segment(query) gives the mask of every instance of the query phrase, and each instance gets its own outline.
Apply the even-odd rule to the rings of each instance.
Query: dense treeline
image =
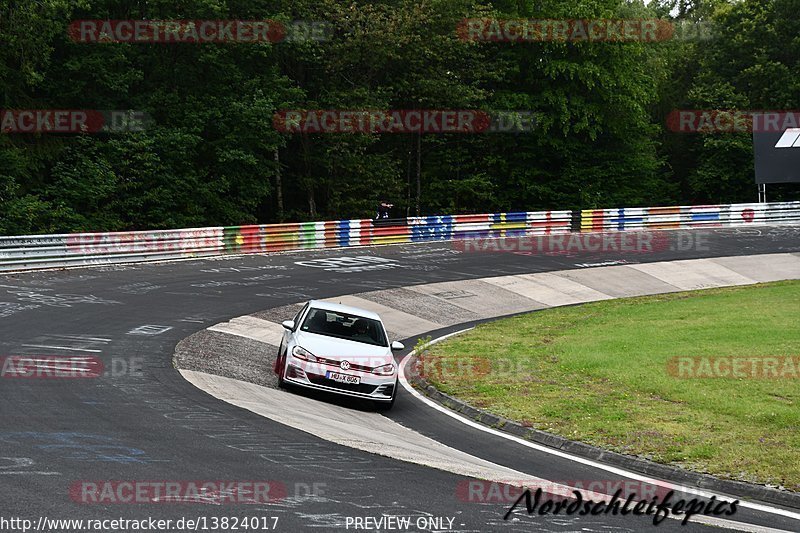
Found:
[[[800,98],[798,0],[689,1],[561,0],[514,1],[446,0],[277,0],[0,0],[0,109],[134,110],[147,113],[148,122],[142,131],[72,134],[0,133],[0,234],[160,228],[372,216],[381,196],[395,203],[393,215],[722,202],[755,201],[750,134],[683,134],[668,131],[665,120],[672,109],[797,109]],[[525,133],[481,134],[291,134],[275,130],[273,113],[287,109],[449,109],[530,110],[537,114],[536,128]],[[290,38],[279,42],[194,44],[90,43],[77,41],[69,34],[70,21],[87,19],[248,20],[324,21],[324,39]],[[554,19],[659,18],[714,28],[707,38],[675,38],[660,42],[477,42],[460,40],[456,25],[467,17]],[[797,195],[797,187],[773,190],[770,200]]]

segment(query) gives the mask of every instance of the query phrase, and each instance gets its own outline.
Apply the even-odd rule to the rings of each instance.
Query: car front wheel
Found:
[[[284,377],[286,370],[286,358],[284,355],[283,357],[279,355],[277,363],[276,362],[278,381],[278,387],[282,389],[286,389],[287,385],[284,379]]]

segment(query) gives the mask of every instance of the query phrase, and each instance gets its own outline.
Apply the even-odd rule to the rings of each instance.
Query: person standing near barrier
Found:
[[[394,205],[389,203],[385,200],[381,200],[377,209],[376,219],[388,219],[389,217],[390,210]]]

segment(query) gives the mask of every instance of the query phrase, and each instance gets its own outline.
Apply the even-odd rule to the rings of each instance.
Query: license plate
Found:
[[[347,384],[352,384],[356,385],[360,384],[360,377],[358,376],[343,374],[329,371],[325,373],[327,378],[337,382]]]

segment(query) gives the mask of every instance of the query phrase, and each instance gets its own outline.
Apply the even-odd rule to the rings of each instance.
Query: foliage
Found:
[[[674,108],[794,109],[800,96],[798,24],[792,0],[664,0],[647,4],[631,0],[543,0],[536,2],[461,0],[281,0],[157,0],[122,3],[115,0],[0,0],[0,96],[2,109],[136,110],[149,118],[143,131],[84,134],[0,134],[0,234],[141,229],[372,216],[380,196],[396,204],[392,215],[507,211],[533,209],[750,201],[754,195],[749,135],[683,135],[665,131],[665,116]],[[444,109],[523,110],[536,113],[536,127],[530,132],[497,134],[286,134],[273,128],[273,113],[288,109]],[[456,28],[464,18],[657,18],[713,24],[713,37],[707,41],[627,42],[540,42],[510,43],[461,41]],[[290,28],[295,20],[327,23],[324,40],[290,39],[275,43],[153,44],[75,42],[67,32],[70,21],[83,19],[276,20]]]

